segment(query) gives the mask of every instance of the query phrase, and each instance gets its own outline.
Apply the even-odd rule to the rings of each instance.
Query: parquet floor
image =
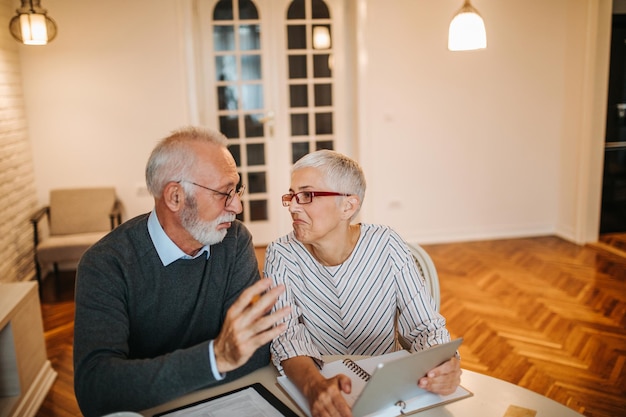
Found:
[[[460,350],[463,368],[493,376],[524,387],[553,399],[589,417],[626,417],[626,235],[603,236],[598,245],[577,246],[556,237],[545,237],[431,245],[423,245],[435,262],[440,278],[442,304],[441,311],[448,320],[448,327],[454,337],[463,336],[465,340]],[[45,281],[42,308],[48,353],[58,377],[39,412],[38,417],[80,416],[73,394],[71,351],[74,307],[72,300],[73,275],[63,275],[59,288],[55,288],[53,277]]]

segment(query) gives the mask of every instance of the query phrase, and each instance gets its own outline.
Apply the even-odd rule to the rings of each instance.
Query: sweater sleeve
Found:
[[[208,323],[216,322],[215,337],[228,308],[243,290],[260,277],[250,234],[241,224],[229,233],[223,243],[211,247],[212,277],[226,283],[221,288],[222,292],[214,297],[200,287],[195,295],[190,290],[166,293],[166,298],[155,289],[157,278],[150,273],[155,269],[146,263],[157,262],[156,255],[148,256],[149,246],[140,249],[128,243],[118,230],[87,251],[81,260],[77,272],[75,299],[76,303],[74,345],[75,393],[82,412],[87,417],[98,416],[117,411],[140,411],[160,404],[198,389],[232,380],[269,363],[268,347],[260,348],[244,366],[227,374],[224,380],[216,381],[210,369],[208,346],[213,337],[206,337],[208,330],[188,328],[208,320],[194,318],[202,314],[214,316]],[[189,310],[194,314],[184,321],[177,317],[177,323],[166,323],[170,326],[183,328],[181,340],[159,334],[137,337],[135,333],[147,326],[158,327],[163,318],[151,317],[147,312],[156,306],[171,312],[178,304],[193,304]],[[167,346],[168,350],[153,354],[149,352],[154,341]],[[142,282],[138,290],[129,289],[137,280]]]

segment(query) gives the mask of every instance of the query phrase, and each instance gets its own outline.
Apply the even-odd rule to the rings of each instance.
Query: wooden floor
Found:
[[[602,236],[600,244],[581,247],[555,237],[546,237],[434,245],[423,245],[433,259],[439,273],[442,303],[441,311],[448,320],[448,327],[454,337],[463,336],[465,341],[460,350],[463,368],[493,376],[521,386],[553,399],[589,417],[626,417],[626,235]],[[74,307],[72,300],[73,276],[66,273],[56,288],[53,276],[45,281],[42,307],[48,356],[59,375],[39,412],[37,417],[63,417],[80,415],[73,393],[72,362],[73,317]]]

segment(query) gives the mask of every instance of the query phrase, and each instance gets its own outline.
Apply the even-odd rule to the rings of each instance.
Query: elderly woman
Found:
[[[271,350],[274,363],[302,392],[308,400],[313,416],[351,416],[351,411],[340,392],[350,392],[352,381],[344,374],[326,380],[319,372],[323,355],[342,354],[379,355],[393,351],[396,346],[396,331],[411,343],[411,351],[418,351],[451,340],[444,319],[438,312],[406,244],[397,233],[387,226],[359,223],[352,223],[362,204],[366,186],[363,172],[357,162],[337,152],[324,150],[305,155],[292,168],[290,193],[282,196],[283,205],[288,207],[293,221],[293,231],[270,244],[267,249],[264,273],[278,284],[285,284],[286,292],[280,296],[275,308],[291,305],[291,314],[286,318],[287,330],[272,342]],[[420,387],[439,394],[448,394],[454,391],[460,382],[460,366],[458,358],[452,358],[417,381]]]

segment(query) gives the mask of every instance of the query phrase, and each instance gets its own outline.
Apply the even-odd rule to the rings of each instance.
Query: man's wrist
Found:
[[[213,376],[215,380],[219,381],[225,378],[226,374],[224,373],[225,374],[220,373],[217,367],[217,358],[216,360],[213,344],[214,346],[214,340],[211,340],[209,344],[208,351],[210,365]]]

